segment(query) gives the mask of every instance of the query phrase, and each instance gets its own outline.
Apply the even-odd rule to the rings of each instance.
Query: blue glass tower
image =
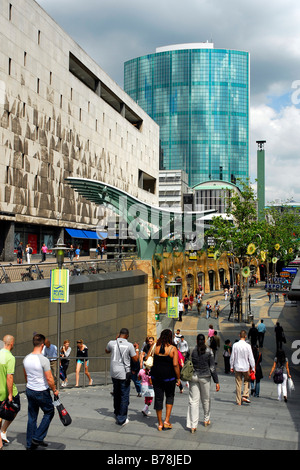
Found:
[[[169,170],[183,169],[188,175],[190,188],[206,180],[220,180],[235,182],[238,177],[245,181],[249,176],[249,52],[213,48],[213,43],[197,43],[163,47],[156,49],[156,53],[129,60],[124,65],[124,90],[160,125],[160,136],[162,152],[162,168]]]

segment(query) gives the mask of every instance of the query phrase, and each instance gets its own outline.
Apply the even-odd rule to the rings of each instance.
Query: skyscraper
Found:
[[[129,60],[124,65],[124,89],[159,125],[162,156],[160,165],[167,170],[184,170],[188,175],[190,187],[208,180],[221,180],[234,182],[239,178],[246,180],[249,175],[249,52],[221,49],[215,49],[213,43],[193,43],[156,48],[156,53]]]

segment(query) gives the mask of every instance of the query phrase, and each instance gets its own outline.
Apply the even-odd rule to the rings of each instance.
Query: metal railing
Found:
[[[112,381],[110,375],[110,362],[111,358],[109,354],[106,356],[93,356],[86,358],[78,358],[74,356],[69,356],[68,358],[70,361],[67,371],[68,384],[68,388],[72,388],[76,386],[76,368],[77,360],[79,359],[83,361],[89,361],[88,369],[91,377],[93,381],[93,385],[104,386],[109,385]],[[87,378],[85,374],[85,364],[82,364],[79,375],[79,387],[85,388],[85,387],[89,386]],[[60,389],[62,388],[61,383],[63,379],[58,379],[59,375],[59,371],[57,371],[57,358],[47,358],[50,359],[55,359],[56,372],[57,382],[57,388]],[[16,368],[21,367],[23,370],[23,360],[25,356],[15,356],[16,360]],[[26,382],[17,381],[16,385],[19,392],[24,391],[26,387]],[[104,361],[104,367],[100,367],[99,369],[91,364],[94,361]]]
[[[137,264],[134,258],[116,258],[118,259],[86,260],[65,260],[64,265],[70,272],[70,276],[97,274],[112,272],[133,270],[137,269]],[[14,264],[10,263],[6,264],[0,264],[0,283],[20,282],[42,279],[49,279],[51,270],[57,267],[57,262],[47,262],[41,263],[34,263],[30,264],[26,263],[20,264]]]

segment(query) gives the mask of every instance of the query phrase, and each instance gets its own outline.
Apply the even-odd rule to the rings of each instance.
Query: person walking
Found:
[[[137,394],[137,397],[141,397],[142,395],[142,390],[141,383],[139,379],[140,364],[139,361],[133,361],[131,358],[131,379],[133,382],[134,383]],[[139,345],[137,342],[133,343],[136,352],[139,352]]]
[[[28,403],[28,416],[26,440],[26,446],[28,450],[35,450],[38,446],[47,447],[48,445],[44,440],[47,434],[49,427],[54,415],[54,408],[50,392],[50,388],[56,397],[58,396],[51,370],[49,359],[45,357],[42,353],[43,348],[45,344],[45,336],[41,334],[36,334],[33,338],[33,351],[23,359],[23,363],[26,386],[26,395]],[[43,417],[38,427],[37,425],[38,413],[41,408],[43,413]]]
[[[209,301],[207,301],[206,306],[206,319],[210,318],[210,315],[212,310],[211,305]]]
[[[232,349],[231,342],[228,338],[227,340],[225,340],[223,353],[224,363],[224,370],[225,374],[229,374],[230,372],[230,358]]]
[[[254,323],[252,323],[252,325],[250,329],[249,330],[248,335],[248,339],[250,339],[251,346],[257,346],[258,336],[258,332],[257,328],[256,328]]]
[[[23,260],[23,244],[24,243],[20,242],[17,248],[17,262],[18,264],[22,264]]]
[[[185,340],[183,335],[182,335],[179,342],[177,344],[177,349],[180,351],[184,358],[187,357],[189,349],[189,347],[187,341]]]
[[[26,247],[26,259],[28,264],[32,263],[31,262],[31,255],[33,250],[32,249],[31,245],[29,244],[27,244]]]
[[[147,417],[152,413],[149,411],[149,407],[152,403],[154,395],[154,391],[151,377],[150,373],[150,369],[146,366],[145,369],[140,369],[138,378],[141,384],[142,397],[143,395],[145,402],[144,400],[145,405],[142,411],[142,414]]]
[[[262,348],[264,343],[264,338],[266,331],[266,327],[262,318],[261,321],[257,327],[258,333],[258,340],[259,348]]]
[[[20,398],[17,388],[14,382],[15,366],[16,361],[11,351],[13,350],[15,342],[15,338],[11,335],[5,335],[3,339],[4,346],[0,351],[0,402],[7,400],[13,404],[16,411],[15,418],[21,407]],[[13,421],[4,421],[0,419],[1,438],[4,443],[9,443],[7,436],[7,430],[10,425]],[[1,440],[0,441],[0,448],[1,446]]]
[[[187,295],[186,294],[183,300],[184,308],[185,316],[188,312],[189,302],[189,299]]]
[[[57,373],[57,363],[58,365],[57,358],[58,360],[57,351],[57,346],[53,345],[48,338],[46,338],[45,343],[45,345],[42,352],[44,356],[48,358],[50,362],[51,370],[54,380],[54,381],[57,386],[57,377],[59,374],[59,370]]]
[[[216,386],[216,391],[220,391],[220,387],[217,373],[215,367],[215,363],[213,355],[210,349],[205,345],[205,336],[202,334],[198,334],[197,339],[197,344],[193,351],[192,350],[191,358],[194,368],[194,373],[189,385],[189,399],[187,415],[187,427],[190,428],[191,433],[195,432],[198,426],[199,418],[199,405],[201,400],[204,413],[204,426],[210,425],[210,408],[211,404],[210,395],[210,390],[211,376]]]
[[[263,377],[263,374],[261,365],[262,359],[262,355],[258,348],[257,347],[252,345],[252,350],[255,362],[255,380],[251,380],[251,395],[254,395],[255,397],[259,397],[260,391],[260,382]]]
[[[178,304],[179,318],[178,322],[179,321],[182,322],[182,317],[184,309],[184,305],[182,299],[181,299]]]
[[[282,397],[283,397],[285,402],[287,402],[287,379],[291,377],[291,373],[290,375],[288,360],[283,349],[278,349],[277,352],[272,368],[269,375],[269,380],[275,370],[281,369],[282,375],[282,382],[277,384],[278,397],[278,401],[282,401]]]
[[[230,362],[231,372],[235,372],[236,392],[236,404],[241,406],[242,402],[246,403],[250,403],[249,396],[249,382],[250,380],[249,369],[255,370],[255,363],[252,351],[250,344],[246,343],[247,334],[245,330],[241,330],[240,335],[240,340],[233,344],[232,348],[232,352],[230,358]],[[242,392],[242,383],[244,380],[244,384],[243,395]]]
[[[47,256],[48,249],[45,243],[43,243],[42,246],[41,251],[42,257],[41,262],[47,261],[46,260],[46,254]]]
[[[279,322],[277,322],[275,328],[275,332],[276,346],[276,350],[282,349],[282,343],[284,342],[285,338],[283,329]]]
[[[136,362],[139,358],[139,351],[134,348],[133,344],[128,341],[129,331],[127,328],[122,328],[118,336],[115,340],[111,340],[107,345],[105,351],[107,354],[111,354],[110,371],[113,384],[114,413],[116,417],[116,424],[123,426],[129,423],[128,414],[129,399],[130,389],[131,367],[131,359]]]
[[[178,361],[178,352],[176,347],[172,341],[172,330],[166,329],[161,332],[160,337],[157,342],[154,352],[154,361],[153,366],[151,369],[151,374],[155,397],[154,408],[156,411],[158,422],[158,431],[162,431],[164,429],[171,429],[172,425],[170,422],[170,418],[174,401],[175,387],[181,385],[180,376],[180,371]],[[164,396],[166,397],[166,411],[165,420],[162,419],[162,415]]]
[[[215,314],[215,318],[218,319],[219,317],[220,309],[220,305],[218,300],[217,299],[214,307]]]
[[[234,302],[234,298],[232,292],[230,295],[230,301],[229,299],[230,307],[230,313],[229,311],[228,321],[230,321],[230,318],[232,314],[233,316]]]
[[[196,298],[197,308],[198,315],[200,315],[201,303],[201,294],[199,293]]]
[[[64,380],[62,380],[62,384],[60,384],[64,387],[67,386],[68,382],[67,375],[67,368],[68,370],[70,360],[69,357],[71,353],[70,341],[68,340],[64,340],[63,346],[61,348],[60,354],[62,371],[64,376]]]
[[[76,367],[75,376],[76,382],[75,386],[77,387],[79,386],[79,382],[81,366],[84,365],[84,371],[89,380],[89,386],[93,385],[93,381],[90,375],[88,368],[89,363],[88,358],[88,347],[84,344],[82,339],[81,339],[77,341]]]

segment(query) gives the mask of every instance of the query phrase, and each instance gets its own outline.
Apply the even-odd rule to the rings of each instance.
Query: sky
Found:
[[[202,0],[105,0],[36,0],[42,7],[86,52],[123,89],[123,70],[125,61],[141,56],[154,53],[157,47],[175,44],[212,41],[215,48],[234,49],[248,51],[250,56],[250,181],[255,188],[257,146],[256,141],[265,139],[266,203],[277,200],[286,201],[290,199],[300,202],[300,43],[300,0]]]

